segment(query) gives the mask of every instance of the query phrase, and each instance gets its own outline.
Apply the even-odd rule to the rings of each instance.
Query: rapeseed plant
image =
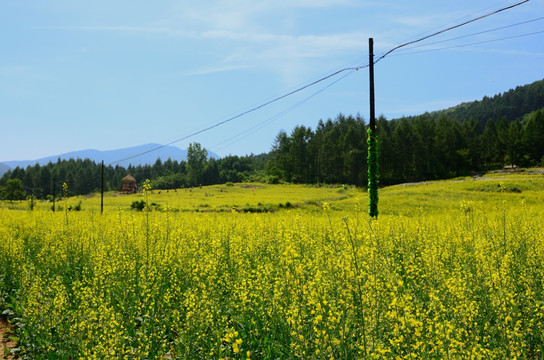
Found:
[[[357,200],[318,198],[321,208],[293,208],[272,213],[184,212],[169,211],[181,207],[169,198],[167,211],[131,212],[128,205],[103,213],[84,211],[70,214],[70,224],[62,214],[46,211],[20,212],[0,208],[0,307],[12,309],[22,352],[27,358],[152,359],[251,358],[353,359],[364,358],[466,358],[487,359],[542,358],[544,317],[544,254],[542,193],[479,192],[455,190],[442,183],[424,186],[386,189],[380,194],[383,204],[403,204],[406,197],[422,205],[416,215],[408,205],[381,208],[380,219],[368,223],[357,219],[363,211]],[[216,204],[218,209],[232,208],[230,198],[226,204]],[[432,197],[430,188],[443,193],[443,198]]]

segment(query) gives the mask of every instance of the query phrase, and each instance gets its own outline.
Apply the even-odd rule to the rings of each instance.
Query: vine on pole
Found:
[[[369,215],[372,217],[378,217],[378,189],[379,181],[378,174],[379,170],[378,159],[378,144],[376,132],[369,127],[367,131],[368,135],[367,141],[368,147],[368,182],[369,204]]]

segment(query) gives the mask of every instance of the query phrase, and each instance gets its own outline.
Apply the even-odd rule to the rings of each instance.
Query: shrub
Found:
[[[288,201],[285,204],[281,203],[279,203],[279,208],[285,209],[289,209],[294,207],[294,205]]]
[[[70,211],[74,210],[72,211],[80,211],[81,209],[81,205],[82,201],[79,201],[78,204],[73,206],[71,205],[68,206],[68,210]]]
[[[145,208],[146,204],[144,200],[136,200],[132,202],[131,207],[132,210],[141,211]]]

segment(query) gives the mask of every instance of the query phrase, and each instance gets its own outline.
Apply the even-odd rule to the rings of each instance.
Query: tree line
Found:
[[[249,179],[258,173],[258,169],[264,169],[267,155],[229,156],[219,159],[208,158],[207,151],[197,143],[188,145],[187,160],[157,159],[153,165],[123,166],[104,166],[104,191],[121,191],[123,178],[129,173],[136,178],[140,187],[146,179],[150,179],[154,189],[169,189],[232,182],[238,182]],[[22,200],[30,196],[41,199],[65,196],[84,195],[100,191],[102,179],[102,164],[86,159],[76,159],[62,160],[42,166],[38,164],[29,166],[25,169],[18,167],[5,173],[0,180],[0,198],[10,200]],[[67,194],[63,194],[62,184],[67,183]]]
[[[377,120],[380,184],[385,185],[407,182],[449,178],[502,167],[506,165],[527,166],[544,165],[544,108],[513,121],[509,121],[506,117],[497,120],[491,119],[482,127],[474,118],[463,123],[443,114],[434,120],[429,114],[416,117],[387,120],[382,116]],[[364,185],[367,177],[366,122],[360,117],[339,115],[335,120],[320,121],[315,131],[300,125],[288,135],[281,131],[276,138],[267,166],[267,171],[285,181],[309,183],[341,183]]]
[[[544,165],[544,79],[494,97],[460,105],[450,109],[416,116],[390,120],[381,117],[377,119],[380,183],[386,185],[407,182],[448,178],[499,168],[506,165],[527,166]],[[141,183],[146,179],[151,179],[153,188],[166,189],[245,181],[311,183],[336,183],[365,185],[367,181],[367,124],[360,115],[340,115],[333,120],[319,121],[315,130],[304,126],[296,126],[288,135],[284,130],[278,133],[269,153],[244,156],[229,156],[219,159],[208,158],[207,150],[197,143],[189,144],[186,160],[159,159],[152,165],[122,166],[106,166],[104,170],[105,191],[121,190],[121,178],[130,173]],[[17,168],[6,172],[0,180],[0,197],[4,199],[22,199],[30,195],[39,198],[60,194],[62,183],[67,182],[69,196],[85,194],[100,191],[102,166],[88,159],[69,159],[43,165],[29,166],[25,169]]]
[[[544,79],[528,85],[520,86],[491,98],[485,97],[480,101],[464,103],[452,108],[423,115],[390,120],[381,117],[377,120],[380,184],[385,185],[407,182],[449,178],[502,167],[506,165],[527,166],[544,165]],[[320,121],[315,130],[298,125],[289,135],[283,131],[276,136],[267,166],[268,174],[288,182],[319,183],[342,183],[365,185],[367,180],[367,165],[366,124],[361,116],[345,116],[341,114],[334,120]]]

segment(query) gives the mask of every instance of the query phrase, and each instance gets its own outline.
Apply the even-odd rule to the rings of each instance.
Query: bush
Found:
[[[78,201],[80,202],[76,205],[72,206],[73,205],[68,205],[68,208],[66,208],[70,211],[80,211],[81,209],[81,205],[82,201]]]
[[[146,204],[144,200],[140,200],[140,201],[137,200],[132,202],[131,207],[132,210],[141,211],[145,208]]]
[[[292,205],[288,200],[285,204],[281,203],[279,203],[279,208],[286,209],[290,209],[294,207],[293,203]]]

